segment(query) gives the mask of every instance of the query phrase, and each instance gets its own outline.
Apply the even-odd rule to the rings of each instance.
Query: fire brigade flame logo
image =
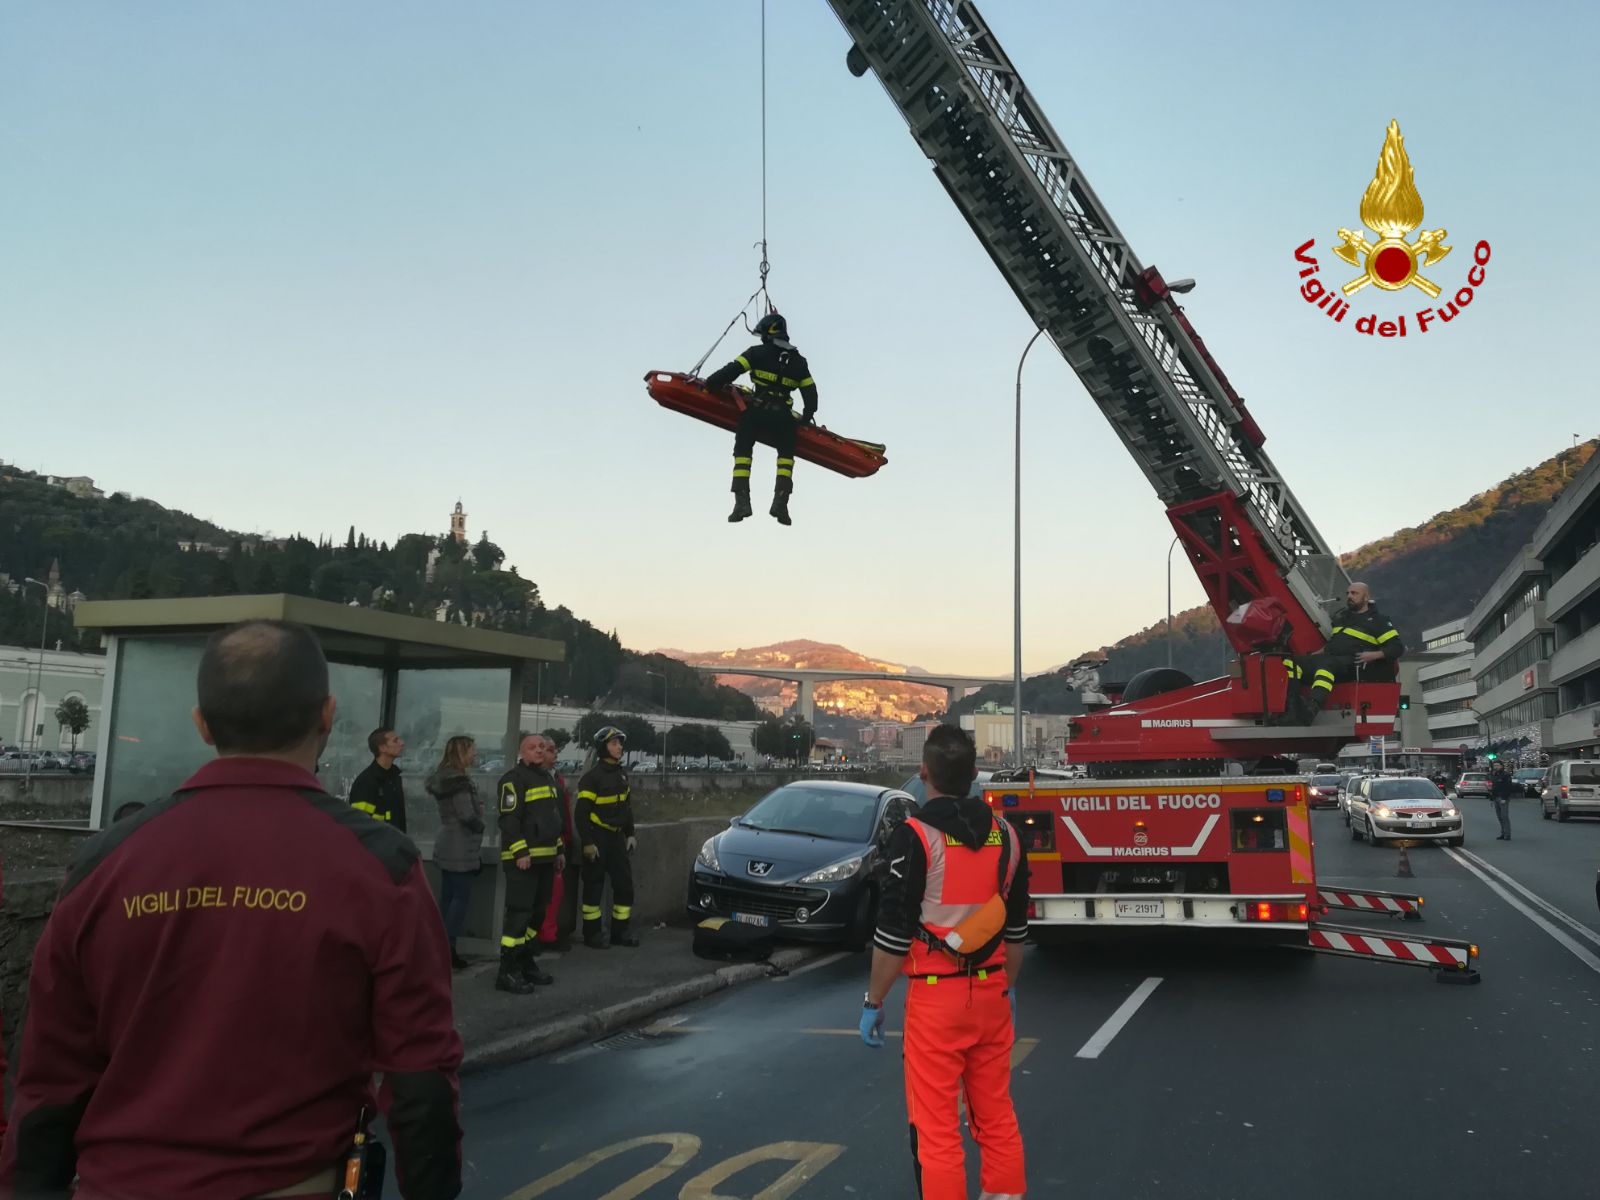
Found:
[[[1436,299],[1442,289],[1418,273],[1420,267],[1439,263],[1453,248],[1442,244],[1448,232],[1442,228],[1420,233],[1413,244],[1404,238],[1423,221],[1424,209],[1397,120],[1390,121],[1374,177],[1360,203],[1361,222],[1380,236],[1378,243],[1370,243],[1362,232],[1339,228],[1342,244],[1332,248],[1335,255],[1352,266],[1363,268],[1363,274],[1341,286],[1347,297],[1370,284],[1386,291],[1398,291],[1413,285]]]

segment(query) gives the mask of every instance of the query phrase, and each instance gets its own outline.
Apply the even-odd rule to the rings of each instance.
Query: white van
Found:
[[[1545,819],[1555,818],[1564,822],[1574,815],[1600,815],[1600,759],[1570,759],[1554,763],[1548,768],[1541,799],[1541,811]]]

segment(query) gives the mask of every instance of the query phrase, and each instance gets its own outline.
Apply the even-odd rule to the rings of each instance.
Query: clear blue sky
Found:
[[[730,436],[656,407],[642,390],[646,370],[690,366],[754,287],[759,233],[759,4],[754,0],[589,3],[9,2],[0,14],[0,458],[147,496],[242,530],[375,535],[442,529],[457,497],[552,604],[564,603],[638,648],[707,649],[809,636],[928,668],[1003,673],[1011,663],[1011,379],[1032,326],[939,186],[877,82],[845,71],[846,36],[823,0],[768,0],[771,289],[818,378],[824,422],[891,447],[879,478],[855,482],[800,464],[791,530],[766,518],[771,452],[757,452],[757,520],[727,526]],[[1200,281],[1186,308],[1268,434],[1268,452],[1339,550],[1417,522],[1600,428],[1587,359],[1598,251],[1592,51],[1600,41],[1600,6],[1589,4],[1143,4],[986,0],[983,11],[1142,261]],[[1163,617],[1168,529],[1161,506],[1059,356],[1039,346],[1025,378],[1025,662],[1035,670]],[[1387,343],[1332,325],[1298,298],[1292,248],[1312,236],[1327,271],[1338,226],[1353,227],[1390,118],[1401,121],[1430,227],[1447,227],[1455,252],[1429,274],[1460,287],[1477,238],[1494,246],[1485,286],[1454,325]],[[1200,598],[1186,570],[1175,582],[1179,608]],[[1361,309],[1420,307],[1418,292]]]

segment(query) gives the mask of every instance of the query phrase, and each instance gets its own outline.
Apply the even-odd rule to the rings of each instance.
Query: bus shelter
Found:
[[[437,889],[431,851],[439,825],[436,803],[423,787],[452,735],[467,734],[477,741],[476,781],[486,809],[485,870],[473,892],[464,950],[488,950],[498,945],[503,884],[495,819],[494,781],[517,754],[525,673],[538,663],[562,661],[566,647],[559,641],[505,633],[290,595],[268,595],[81,602],[73,612],[78,626],[102,631],[107,656],[90,827],[105,828],[128,804],[146,804],[167,796],[215,752],[201,741],[191,719],[197,670],[206,639],[217,630],[248,619],[276,619],[303,623],[318,637],[329,663],[331,689],[338,703],[333,731],[317,770],[328,792],[346,799],[353,778],[373,759],[366,740],[375,727],[393,727],[404,739],[403,771],[407,830],[422,852]]]

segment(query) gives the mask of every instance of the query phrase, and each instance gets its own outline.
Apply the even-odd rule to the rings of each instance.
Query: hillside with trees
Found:
[[[44,600],[40,588],[19,586],[24,578],[44,580],[58,563],[62,589],[98,600],[285,593],[556,640],[566,645],[566,661],[529,674],[526,700],[661,711],[664,695],[676,714],[713,720],[757,720],[763,715],[752,700],[673,659],[626,650],[613,632],[601,631],[563,606],[547,607],[535,582],[523,577],[485,533],[471,545],[445,534],[408,533],[391,545],[350,528],[343,542],[295,536],[272,538],[230,532],[199,518],[117,492],[105,498],[80,497],[29,472],[8,468],[0,473],[0,644],[38,645]],[[76,629],[66,611],[50,611],[45,636],[49,645],[91,653],[101,649],[98,631]]]

